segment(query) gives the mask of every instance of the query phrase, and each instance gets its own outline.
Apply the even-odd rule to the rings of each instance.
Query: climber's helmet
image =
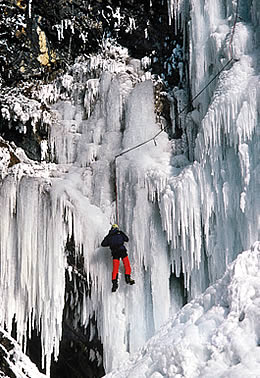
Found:
[[[114,229],[119,229],[119,226],[117,224],[113,224],[111,228]]]

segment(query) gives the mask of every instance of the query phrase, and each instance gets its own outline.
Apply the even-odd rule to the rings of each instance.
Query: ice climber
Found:
[[[125,280],[127,284],[133,285],[135,282],[131,277],[131,267],[126,248],[124,245],[124,242],[128,242],[129,238],[124,232],[120,230],[117,224],[113,224],[109,232],[105,237],[101,244],[102,247],[110,247],[112,253],[113,261],[112,284],[112,292],[116,291],[118,287],[118,274],[120,262],[120,258],[122,258],[124,266],[125,272]]]

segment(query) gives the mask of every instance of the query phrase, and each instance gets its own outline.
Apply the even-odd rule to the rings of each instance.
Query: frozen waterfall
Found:
[[[0,225],[0,322],[10,333],[14,316],[16,318],[19,344],[26,345],[27,334],[34,326],[41,334],[43,361],[49,371],[52,353],[57,359],[62,331],[65,285],[65,271],[69,269],[65,252],[68,239],[73,238],[77,254],[84,256],[85,273],[91,283],[91,296],[85,291],[74,315],[85,326],[92,316],[96,317],[98,330],[104,349],[104,366],[108,373],[146,342],[170,316],[176,313],[186,301],[194,298],[223,275],[228,264],[259,239],[260,207],[259,195],[260,173],[259,150],[260,145],[259,130],[260,89],[259,82],[260,6],[257,0],[248,5],[241,1],[232,43],[230,43],[236,9],[235,1],[228,0],[216,0],[213,7],[209,0],[183,1],[177,6],[175,1],[168,1],[170,12],[180,19],[190,16],[186,37],[189,41],[189,76],[191,97],[195,96],[230,58],[231,51],[235,59],[194,102],[192,111],[181,116],[180,124],[184,132],[181,140],[170,140],[166,132],[162,131],[156,140],[115,159],[116,155],[154,136],[161,130],[155,116],[153,82],[150,73],[143,70],[140,61],[130,58],[125,49],[117,47],[115,60],[108,56],[94,56],[87,60],[79,59],[64,76],[51,85],[43,86],[39,95],[43,103],[51,103],[50,134],[47,143],[52,160],[51,164],[44,161],[45,149],[41,164],[29,160],[19,148],[0,139],[0,206],[1,210]],[[100,247],[101,241],[116,218],[115,181],[118,194],[119,225],[129,236],[128,250],[136,285],[129,287],[125,285],[121,266],[118,293],[111,293],[112,260],[108,249]],[[174,88],[171,95],[175,97],[180,111],[188,102],[184,89]],[[17,98],[17,117],[22,121],[24,114]],[[12,165],[11,158],[15,155],[21,163]],[[175,108],[171,112],[174,129]]]
[[[190,378],[199,377],[203,378],[220,377],[234,378],[239,377],[258,377],[260,368],[259,351],[259,301],[260,287],[259,280],[260,258],[260,243],[256,242],[251,249],[240,254],[234,262],[229,265],[224,276],[202,294],[183,307],[176,315],[171,317],[139,351],[133,355],[117,369],[106,375],[107,378],[144,378],[181,377]]]

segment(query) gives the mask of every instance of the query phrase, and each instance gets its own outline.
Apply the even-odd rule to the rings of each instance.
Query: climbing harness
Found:
[[[233,56],[232,47],[234,34],[238,16],[239,0],[237,0],[236,10],[232,29],[229,44],[230,58],[226,64],[221,68],[207,84],[199,91],[181,111],[177,112],[174,119],[178,117],[188,108],[190,104],[194,102],[206,89],[226,68],[230,64],[234,61],[238,61]],[[154,141],[156,147],[156,139],[166,128],[165,126],[152,137],[134,146],[127,149],[116,155],[114,160],[115,162],[115,185],[116,207],[116,223],[119,224],[118,198],[117,179],[117,168],[116,163],[118,158],[152,141]]]

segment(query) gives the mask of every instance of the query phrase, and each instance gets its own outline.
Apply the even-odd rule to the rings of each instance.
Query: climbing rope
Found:
[[[119,216],[118,201],[118,197],[117,182],[117,165],[116,167],[117,162],[117,158],[115,158],[115,185],[115,189],[116,205],[116,223],[119,224]]]
[[[235,60],[233,56],[232,46],[235,29],[238,17],[239,0],[237,0],[236,10],[232,29],[229,44],[230,58],[226,64],[221,68],[207,84],[192,98],[189,103],[175,115],[174,120],[182,114],[189,106],[192,103],[206,90],[209,86],[226,68],[230,64]],[[117,168],[116,166],[117,158],[122,156],[152,141],[153,141],[156,146],[156,139],[162,132],[166,130],[165,126],[152,137],[134,146],[127,149],[116,155],[114,160],[115,162],[115,185],[116,207],[116,221],[119,225],[119,219],[118,200],[117,177]]]

